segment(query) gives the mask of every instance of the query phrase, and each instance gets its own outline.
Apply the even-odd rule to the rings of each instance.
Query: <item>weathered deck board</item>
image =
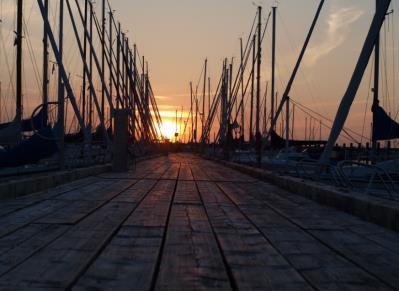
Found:
[[[77,290],[255,290],[382,290],[399,289],[399,234],[341,212],[321,206],[314,202],[215,163],[190,154],[175,154],[139,163],[136,168],[126,173],[110,173],[72,183],[22,198],[3,202],[0,206],[0,290],[62,290],[71,288]]]
[[[61,209],[67,205],[67,202],[63,201],[55,200],[46,200],[42,202],[25,208],[21,210],[0,218],[0,238],[12,232],[29,224],[34,222],[40,218]]]
[[[164,235],[166,222],[175,185],[174,181],[160,181],[130,216],[104,250],[80,279],[74,289],[79,290],[85,290],[89,288],[93,288],[113,290],[132,290],[133,286],[135,290],[148,290],[152,283],[153,276],[157,266],[157,262]]]
[[[205,170],[206,168],[199,167],[197,164],[192,164],[191,167],[192,173],[196,181],[208,181],[210,180]]]
[[[14,286],[20,288],[66,288],[70,286],[83,271],[88,264],[93,260],[104,245],[112,236],[115,231],[133,209],[135,205],[126,203],[115,203],[111,202],[81,223],[73,227],[65,234],[11,271],[4,276],[0,278],[0,286]]]
[[[69,229],[68,226],[60,225],[42,225],[42,228],[38,230],[32,235],[24,241],[18,243],[14,241],[13,247],[8,249],[7,252],[3,253],[0,257],[0,276],[4,274],[14,268],[19,264],[23,262],[29,257],[56,239],[63,234]],[[33,227],[31,225],[27,227]]]
[[[4,216],[11,213],[33,205],[41,202],[46,199],[50,199],[65,193],[73,191],[85,186],[95,183],[99,179],[95,177],[90,177],[84,179],[72,182],[64,185],[58,186],[50,190],[43,191],[14,199],[7,200],[1,201],[0,206],[0,217]]]
[[[190,166],[187,164],[182,164],[180,169],[179,176],[179,180],[187,180],[192,181],[193,179],[193,177]]]
[[[167,171],[162,175],[162,179],[171,179],[176,180],[178,177],[180,169],[180,163],[173,163]]]
[[[224,196],[214,183],[211,187],[201,187],[202,182],[199,182],[199,188],[211,223],[221,246],[227,262],[235,279],[235,283],[239,289],[245,290],[260,289],[262,288],[272,290],[278,289],[295,290],[311,290],[306,282],[299,274],[271,245],[263,236],[238,210],[225,196],[222,203],[215,202],[207,197],[214,195]]]
[[[175,199],[172,209],[164,250],[156,287],[157,290],[227,290],[231,289],[227,273],[219,249],[203,207],[200,203],[200,198],[194,182],[185,182],[178,182]],[[185,193],[189,193],[187,201],[185,198]]]
[[[339,255],[321,242],[299,227],[269,208],[262,200],[256,198],[234,183],[221,183],[220,186],[224,192],[247,216],[252,222],[258,226],[261,231],[265,236],[273,245],[290,263],[296,269],[314,286],[321,289],[325,289],[329,286],[335,286],[335,288],[344,289],[363,288],[366,286],[374,288],[389,288],[378,279],[370,275],[348,260],[344,257]],[[276,229],[279,234],[283,231],[285,235],[277,235],[276,237]]]

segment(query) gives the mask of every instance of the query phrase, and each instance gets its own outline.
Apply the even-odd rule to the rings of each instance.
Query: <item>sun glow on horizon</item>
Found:
[[[161,129],[161,133],[163,137],[168,139],[170,140],[174,138],[175,137],[176,129],[176,123],[169,120],[164,120],[162,123]]]

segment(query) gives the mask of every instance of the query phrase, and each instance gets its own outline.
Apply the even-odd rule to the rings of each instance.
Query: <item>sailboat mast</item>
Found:
[[[22,24],[23,18],[23,0],[18,0],[17,7],[17,24],[16,43],[17,49],[16,71],[16,122],[20,125],[22,121],[22,64],[22,56],[23,58],[22,49],[22,38],[23,28]]]
[[[88,108],[89,128],[91,132],[93,125],[93,92],[94,88],[90,88],[89,92],[89,104]],[[90,0],[89,2],[89,6],[90,10],[89,9],[90,18],[89,31],[90,29],[89,35],[90,33],[90,39],[93,39],[93,4]],[[93,82],[93,51],[91,48],[90,50],[89,66],[90,74],[90,84],[94,83]]]
[[[211,113],[211,80],[209,76],[208,79],[208,114],[207,121],[210,117]],[[209,142],[209,134],[208,136],[208,144]]]
[[[286,102],[286,133],[285,148],[288,153],[289,145],[290,126],[290,99],[288,98]]]
[[[132,90],[133,98],[133,141],[136,142],[136,105],[137,99],[136,101],[137,95],[136,96],[137,81],[137,73],[136,69],[137,65],[136,66],[137,58],[136,60],[137,52],[137,48],[136,44],[134,44],[133,55],[133,65],[132,69],[133,73],[133,86]]]
[[[244,84],[244,59],[243,44],[243,40],[244,39],[240,38],[240,45],[241,73],[241,139],[243,143],[245,140],[245,118],[244,99],[244,89],[245,91]]]
[[[197,139],[198,125],[198,106],[199,108],[198,99],[197,91],[196,89],[195,100],[195,123],[194,138],[194,142],[197,143]]]
[[[206,92],[206,87],[207,69],[207,59],[205,59],[204,70],[203,88],[203,92],[202,115],[202,129],[201,133],[202,137],[204,135],[205,121],[205,116],[206,116],[205,112],[205,108]],[[206,140],[202,139],[204,143],[204,141]]]
[[[256,45],[255,47],[256,41],[256,34],[254,34],[252,44],[253,51],[252,54],[252,63],[251,82],[251,91],[250,118],[249,131],[250,137],[250,141],[252,144],[253,140],[253,112],[254,94],[254,90],[255,72],[256,52]]]
[[[83,63],[82,68],[83,66],[82,73],[83,80],[82,83],[82,118],[85,125],[86,125],[86,79],[85,66]],[[84,59],[86,62],[87,58],[87,28],[88,8],[88,0],[85,0],[84,13],[84,24],[83,22],[84,28],[84,38],[83,43]]]
[[[276,56],[276,13],[277,7],[273,6],[275,7],[272,7],[272,66],[271,71],[272,69],[271,84],[271,130],[272,132],[275,128],[275,122],[274,118],[275,114],[275,106],[276,102],[275,97],[276,92],[275,91],[275,76]]]
[[[256,107],[256,146],[258,154],[258,162],[260,162],[261,158],[260,154],[261,144],[260,122],[260,99],[261,83],[260,85],[261,79],[261,57],[262,27],[262,8],[260,5],[258,8],[258,39],[257,72],[257,86]]]
[[[380,61],[380,34],[379,32],[375,42],[374,51],[374,78],[373,99],[373,107],[378,106],[379,104],[379,83]],[[377,147],[377,143],[374,137],[374,130],[372,130],[372,161],[375,161],[375,152]],[[375,121],[376,117],[374,113],[373,116],[373,124],[375,124],[376,120]],[[376,9],[378,9],[378,0],[376,0]]]
[[[65,165],[64,147],[65,123],[64,119],[65,117],[65,113],[64,90],[65,92],[64,84],[61,77],[61,65],[63,64],[58,64],[58,120],[59,134],[58,134],[60,153],[59,158],[60,168],[63,169]],[[64,0],[60,0],[59,17],[59,55],[62,63],[63,57],[63,39],[64,17]]]
[[[328,161],[333,148],[343,128],[348,116],[351,107],[357,92],[375,46],[375,42],[380,33],[381,28],[384,21],[391,2],[391,0],[379,0],[377,2],[378,6],[369,31],[356,66],[348,87],[342,99],[332,127],[328,142],[320,159],[320,162],[324,164]]]
[[[193,105],[193,93],[192,82],[190,82],[190,107],[191,123],[191,140],[192,144],[194,140],[194,122]]]
[[[113,69],[113,14],[111,10],[109,12],[109,61],[109,93],[111,102],[113,105],[113,94],[114,96],[113,89],[114,72]],[[112,119],[111,107],[109,112],[110,118],[111,121]],[[110,122],[110,127],[112,127],[112,122]]]
[[[42,87],[42,91],[43,97],[42,95],[42,100],[45,111],[47,112],[48,92],[48,76],[49,60],[48,55],[49,57],[48,48],[48,39],[46,26],[44,24],[43,31],[43,76]],[[48,0],[45,0],[44,2],[45,14],[47,18],[48,16]]]
[[[101,29],[102,35],[102,51],[101,68],[102,74],[105,74],[105,32],[106,26],[105,28],[106,23],[105,8],[105,0],[102,0],[102,31]],[[102,119],[105,120],[105,82],[102,82],[101,101],[101,109]]]

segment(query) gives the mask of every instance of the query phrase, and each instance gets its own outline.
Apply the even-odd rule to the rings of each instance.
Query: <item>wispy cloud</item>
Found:
[[[319,43],[309,49],[308,54],[307,64],[310,66],[315,64],[319,59],[327,55],[342,44],[347,38],[350,31],[350,25],[357,21],[363,14],[364,12],[357,8],[351,7],[347,7],[345,8],[341,8],[337,10],[332,12],[329,16],[326,22],[327,26],[327,30],[324,39]]]

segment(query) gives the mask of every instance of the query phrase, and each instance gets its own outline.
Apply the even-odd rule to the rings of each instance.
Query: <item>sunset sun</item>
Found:
[[[162,124],[161,131],[162,136],[168,139],[172,139],[175,137],[176,129],[176,123],[168,120],[164,120]]]

